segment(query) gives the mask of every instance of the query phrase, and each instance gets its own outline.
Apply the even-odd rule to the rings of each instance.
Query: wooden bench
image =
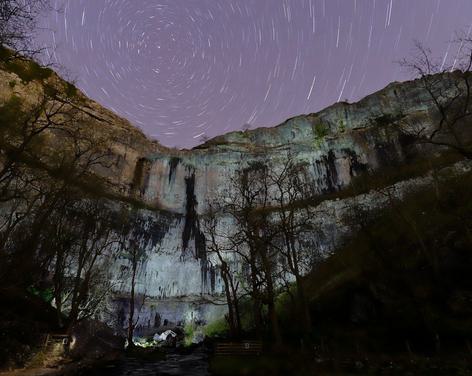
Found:
[[[256,341],[246,340],[248,341],[234,342],[225,342],[217,343],[215,349],[215,356],[248,356],[246,355],[255,356],[261,355],[263,348],[262,342]]]
[[[69,336],[68,335],[60,334],[48,334],[44,343],[44,348],[46,349],[47,348],[58,344],[67,345],[69,340]]]

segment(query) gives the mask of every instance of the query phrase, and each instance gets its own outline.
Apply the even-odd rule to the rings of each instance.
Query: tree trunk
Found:
[[[312,327],[311,318],[307,301],[304,287],[302,279],[300,275],[296,275],[297,292],[297,296],[299,301],[300,309],[302,317],[304,330],[305,332],[305,338],[311,333]]]
[[[222,265],[221,275],[224,282],[225,293],[227,302],[228,310],[228,321],[230,329],[230,335],[231,339],[236,337],[236,332],[234,312],[233,305],[232,297],[230,289],[227,271],[226,266]]]
[[[239,306],[239,302],[236,289],[233,282],[232,277],[230,280],[230,284],[231,292],[233,299],[233,304],[236,328],[236,338],[240,338],[242,328],[241,323],[240,313]]]
[[[69,314],[68,332],[70,334],[77,321],[78,316],[79,312],[79,296],[80,282],[83,266],[80,261],[77,269],[75,278],[71,304],[71,310]]]
[[[250,262],[251,280],[251,284],[252,290],[251,295],[253,302],[252,301],[253,316],[255,328],[256,335],[259,340],[262,336],[261,330],[262,328],[261,303],[259,289],[257,283],[257,271],[255,257],[253,252],[255,251],[251,250]]]
[[[56,261],[55,272],[53,277],[54,287],[54,296],[56,308],[58,325],[61,329],[64,324],[62,318],[62,292],[63,278],[62,258],[59,254]]]
[[[277,314],[276,312],[275,305],[273,297],[269,297],[268,302],[268,313],[271,324],[271,329],[274,342],[276,346],[276,347],[280,347],[282,344],[282,339],[281,337]]]
[[[268,260],[264,257],[262,257],[265,270],[265,274],[267,283],[267,298],[268,312],[269,318],[271,325],[272,336],[276,346],[282,346],[282,340],[276,311],[275,306],[275,294],[274,287],[270,265]]]

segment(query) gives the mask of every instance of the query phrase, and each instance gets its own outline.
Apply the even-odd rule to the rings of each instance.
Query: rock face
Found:
[[[207,202],[226,194],[230,194],[229,178],[250,162],[265,157],[275,162],[282,161],[289,153],[296,159],[308,163],[313,188],[321,198],[348,187],[353,179],[367,171],[376,171],[380,174],[402,165],[424,153],[434,153],[436,149],[415,145],[399,132],[397,123],[404,120],[428,127],[435,121],[434,111],[418,81],[395,83],[355,104],[339,103],[318,113],[295,117],[274,128],[262,128],[251,131],[230,133],[216,138],[192,150],[168,149],[149,139],[127,122],[79,93],[85,113],[83,120],[84,125],[110,139],[114,162],[110,169],[95,171],[107,180],[110,190],[117,194],[117,198],[131,198],[145,204],[147,209],[141,211],[143,230],[151,234],[146,250],[146,260],[139,273],[137,291],[150,297],[141,313],[140,324],[143,330],[165,320],[176,322],[192,319],[210,320],[221,316],[224,310],[221,306],[209,304],[208,300],[217,299],[224,292],[216,263],[205,249],[205,235],[198,217],[205,212]],[[323,231],[317,240],[318,247],[327,252],[333,251],[347,233],[346,226],[342,223],[344,200],[322,202],[319,218]],[[33,101],[43,88],[44,82],[34,80],[25,84],[15,73],[0,69],[0,104],[14,95]],[[124,298],[129,290],[128,280],[121,280],[121,270],[126,266],[127,260],[119,260],[112,267],[116,272],[116,294],[113,305],[119,323],[125,322],[126,302]],[[359,197],[373,207],[382,205],[382,199],[373,193]],[[63,82],[54,74],[48,80],[59,86]],[[458,72],[447,77],[454,80]]]
[[[421,152],[432,152],[426,148],[420,148],[398,132],[395,122],[405,119],[411,119],[427,126],[433,122],[433,113],[425,104],[425,94],[415,81],[401,84],[393,84],[355,104],[339,103],[319,113],[296,117],[274,128],[264,128],[246,132],[235,132],[216,138],[190,151],[165,150],[146,154],[137,164],[134,189],[131,193],[150,205],[161,208],[175,216],[161,240],[147,253],[149,257],[140,279],[141,291],[154,291],[153,297],[166,299],[173,308],[168,310],[161,300],[155,304],[156,310],[145,313],[144,326],[158,313],[170,320],[180,321],[193,317],[209,320],[221,314],[221,310],[202,301],[202,296],[211,299],[223,292],[223,286],[216,267],[217,263],[205,252],[205,234],[199,221],[199,215],[205,213],[207,201],[230,194],[229,178],[249,162],[265,157],[273,161],[282,161],[289,153],[301,161],[308,162],[310,174],[316,191],[320,197],[346,188],[355,177],[367,171],[388,171],[413,159]],[[317,239],[318,248],[326,252],[333,251],[348,231],[342,220],[345,201],[328,201],[321,205],[318,218],[324,234]],[[371,207],[382,206],[382,197],[372,194],[360,198]],[[418,180],[410,185],[422,185]],[[180,302],[182,308],[175,308]]]

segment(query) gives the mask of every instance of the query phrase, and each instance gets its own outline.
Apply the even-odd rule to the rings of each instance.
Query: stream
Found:
[[[208,365],[208,357],[203,349],[198,349],[189,354],[182,354],[175,352],[168,353],[166,360],[150,360],[128,357],[114,364],[110,364],[103,368],[81,374],[84,376],[145,376],[172,376],[176,375],[189,376],[209,376]]]

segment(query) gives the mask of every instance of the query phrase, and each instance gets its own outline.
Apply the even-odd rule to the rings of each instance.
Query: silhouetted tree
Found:
[[[472,79],[472,37],[467,34],[459,34],[454,44],[459,48],[452,66],[445,65],[445,60],[436,60],[429,49],[419,42],[415,42],[415,55],[411,58],[402,60],[400,64],[409,70],[419,79],[419,83],[424,93],[425,104],[432,105],[432,115],[434,123],[426,125],[409,120],[403,120],[401,124],[403,132],[420,143],[442,146],[456,151],[464,157],[470,159],[472,158],[472,140],[470,134],[472,111],[472,95],[471,91]]]
[[[310,205],[313,194],[306,163],[297,162],[290,153],[279,166],[273,164],[269,165],[269,177],[272,189],[272,198],[276,206],[273,213],[276,228],[280,231],[280,235],[273,244],[283,258],[283,272],[288,272],[295,280],[297,299],[300,315],[306,335],[311,332],[311,319],[309,311],[303,276],[313,265],[313,260],[317,252],[310,241],[316,230],[313,223],[315,215]]]
[[[40,51],[33,46],[33,37],[37,28],[38,16],[50,8],[50,0],[0,0],[0,47],[8,47],[23,55],[31,55]]]
[[[103,301],[109,288],[109,280],[97,266],[112,246],[108,243],[110,233],[106,219],[97,217],[102,211],[93,207],[100,204],[92,199],[81,187],[90,183],[92,178],[95,191],[100,189],[101,181],[95,178],[94,169],[109,166],[110,151],[107,140],[93,134],[82,123],[89,115],[81,109],[78,98],[46,84],[36,102],[28,104],[13,96],[0,107],[0,203],[2,214],[0,218],[0,280],[5,284],[24,288],[41,284],[52,273],[52,287],[59,325],[69,324],[69,330],[80,320],[92,316]]]
[[[208,203],[206,212],[202,219],[202,223],[207,239],[206,245],[208,253],[216,255],[219,263],[220,274],[224,284],[225,295],[228,308],[228,322],[230,329],[230,334],[232,338],[238,338],[241,333],[241,322],[238,291],[239,289],[239,283],[236,278],[234,271],[230,268],[230,262],[227,258],[233,254],[227,246],[224,237],[227,236],[218,230],[218,216],[222,214],[223,210],[216,204]]]
[[[54,213],[60,208],[67,207],[64,203],[70,200],[74,202],[80,185],[93,178],[94,189],[99,189],[101,182],[94,178],[93,169],[109,166],[110,151],[107,140],[95,135],[83,126],[83,120],[90,116],[80,108],[78,99],[47,85],[36,102],[29,105],[14,96],[0,107],[0,121],[3,125],[0,129],[0,202],[2,213],[0,220],[0,255],[4,261],[0,270],[0,279],[5,278],[5,273],[11,276],[12,265],[16,265],[28,275],[32,275],[33,261],[38,265],[42,264],[42,255],[35,252],[47,249],[39,247],[45,236],[46,222],[55,217]],[[53,256],[44,253],[44,263]],[[54,146],[61,145],[60,149]]]
[[[68,315],[69,333],[78,321],[91,316],[94,311],[90,305],[93,301],[90,296],[91,289],[104,281],[100,278],[102,268],[98,265],[104,260],[105,253],[113,251],[113,245],[118,241],[114,235],[113,226],[110,220],[111,216],[105,206],[99,201],[91,201],[87,202],[80,202],[79,207],[80,224],[78,234],[78,242],[74,248],[72,254],[73,260],[71,263],[73,276],[70,303],[70,310]],[[99,290],[105,286],[101,286]]]
[[[142,231],[142,224],[137,213],[130,210],[130,211],[122,213],[121,217],[120,240],[120,256],[125,259],[129,264],[130,291],[129,300],[128,321],[127,332],[128,350],[134,347],[133,337],[136,326],[140,317],[136,317],[136,301],[137,297],[136,290],[136,281],[142,265],[146,258],[145,250],[150,238],[150,234]],[[142,293],[142,305],[144,305],[146,297],[146,293]],[[141,311],[142,306],[138,311]]]
[[[263,323],[263,307],[267,306],[267,313],[273,338],[276,344],[281,344],[281,337],[275,304],[277,293],[276,281],[274,280],[276,265],[275,249],[270,245],[276,235],[275,227],[270,223],[268,210],[270,206],[269,178],[267,172],[267,161],[251,161],[246,168],[237,171],[235,177],[231,178],[230,191],[225,202],[223,211],[234,221],[236,230],[229,238],[231,250],[236,253],[243,262],[247,271],[248,282],[246,286],[252,302],[255,328],[259,336]]]

